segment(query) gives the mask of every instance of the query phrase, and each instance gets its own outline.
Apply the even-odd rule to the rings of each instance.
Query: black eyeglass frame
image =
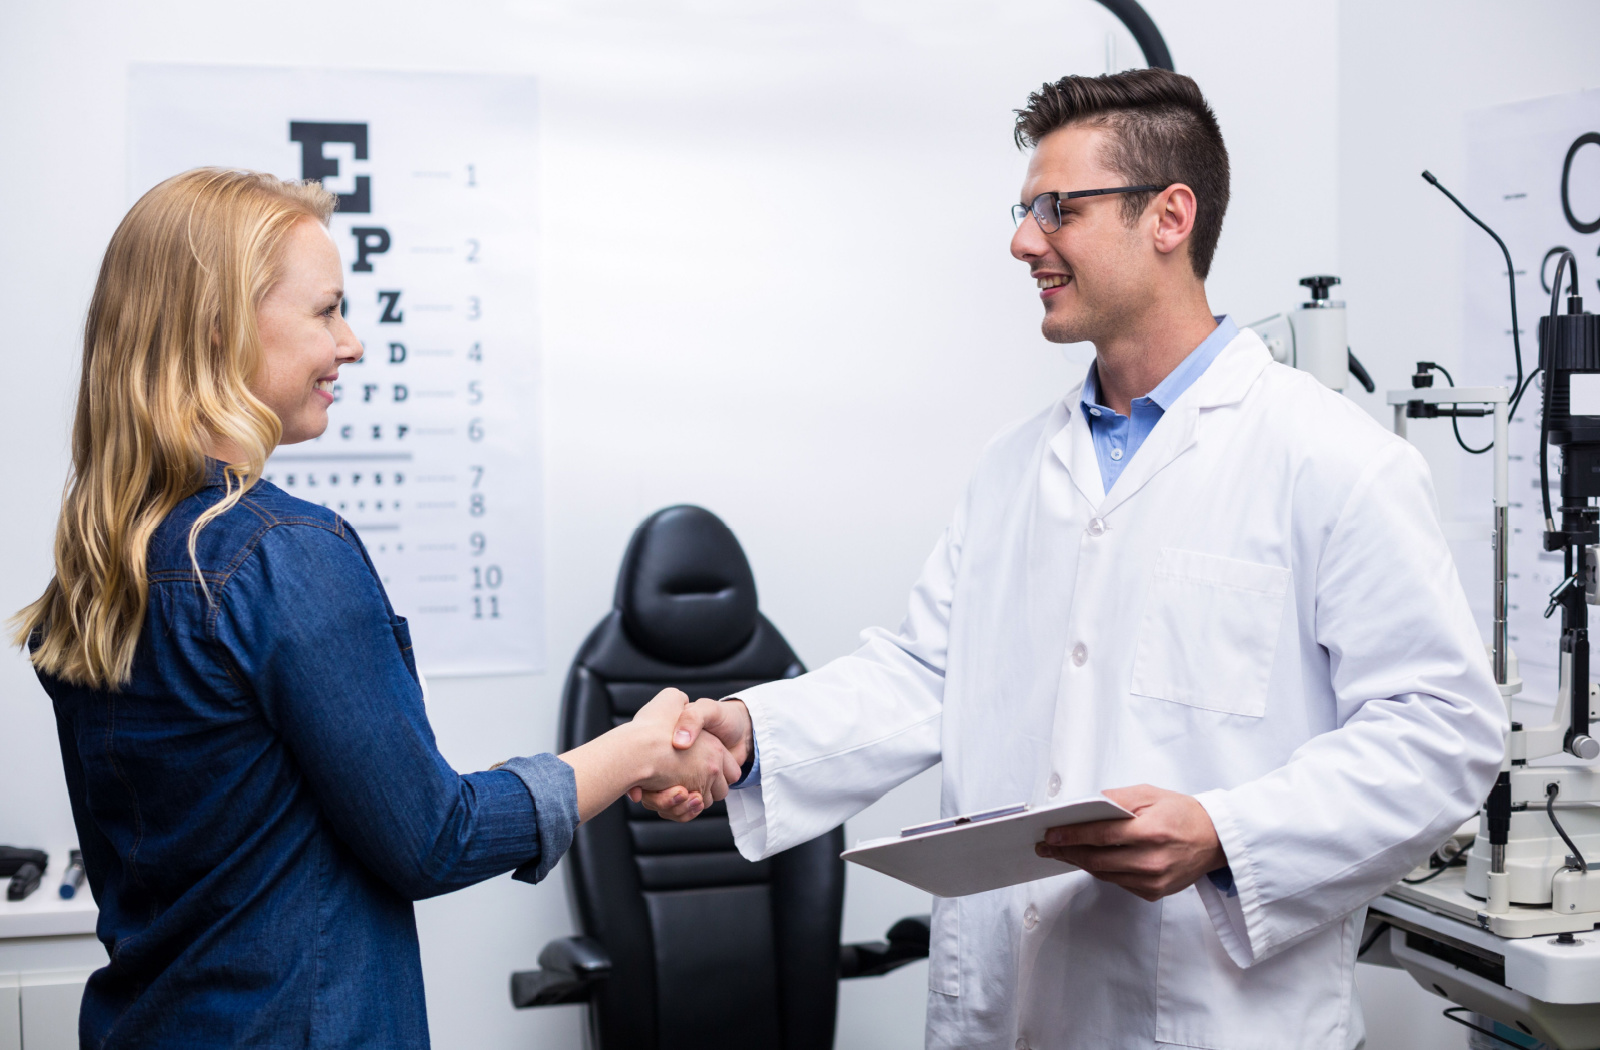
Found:
[[[1136,192],[1154,192],[1165,188],[1157,185],[1134,185],[1120,187],[1073,191],[1065,193],[1049,192],[1038,194],[1030,204],[1014,204],[1011,210],[1015,226],[1019,228],[1026,217],[1032,213],[1042,232],[1051,233],[1058,231],[1062,224],[1060,205],[1061,200]],[[1049,211],[1045,212],[1040,203],[1048,200]],[[1053,225],[1047,224],[1050,219],[1054,221]]]

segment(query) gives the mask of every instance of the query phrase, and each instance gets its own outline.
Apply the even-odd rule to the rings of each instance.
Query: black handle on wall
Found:
[[[1159,30],[1150,16],[1137,0],[1099,0],[1099,2],[1121,20],[1139,44],[1149,67],[1175,71],[1170,52]]]

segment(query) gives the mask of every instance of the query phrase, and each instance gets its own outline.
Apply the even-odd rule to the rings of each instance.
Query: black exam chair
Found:
[[[761,862],[747,862],[736,852],[724,802],[714,804],[692,823],[671,823],[625,798],[579,828],[565,864],[583,935],[554,940],[539,953],[540,969],[512,974],[511,993],[517,1007],[587,1002],[592,1045],[600,1050],[672,1050],[720,1045],[752,1050],[824,1050],[833,1044],[839,979],[882,974],[928,954],[927,916],[901,919],[882,942],[840,946],[844,882],[842,827]],[[623,558],[613,608],[579,648],[565,686],[559,747],[566,751],[626,721],[661,688],[674,685],[694,697],[721,697],[765,681],[797,676],[805,670],[777,630],[759,613],[752,571],[738,541],[721,520],[698,506],[674,506],[655,513],[638,527]]]

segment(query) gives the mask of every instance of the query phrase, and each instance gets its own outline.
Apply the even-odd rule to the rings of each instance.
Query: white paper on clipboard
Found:
[[[842,858],[883,873],[941,898],[958,897],[1046,878],[1077,870],[1074,866],[1058,860],[1038,857],[1033,850],[1049,828],[1108,819],[1130,818],[1133,814],[1102,795],[1045,807],[1028,807],[1006,816],[972,820],[919,833],[864,841],[842,854]]]

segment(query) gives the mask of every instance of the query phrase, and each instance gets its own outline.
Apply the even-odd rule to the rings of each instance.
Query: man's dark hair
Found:
[[[1067,126],[1081,124],[1108,129],[1110,143],[1102,160],[1130,185],[1154,184],[1165,188],[1180,181],[1192,188],[1198,204],[1189,243],[1191,264],[1198,278],[1206,279],[1216,249],[1229,197],[1229,160],[1215,116],[1192,78],[1154,67],[1099,76],[1068,76],[1031,94],[1025,108],[1016,111],[1015,138],[1019,148],[1035,147],[1047,134]],[[1151,192],[1122,195],[1124,220],[1133,224],[1152,198]],[[1060,192],[1100,187],[1058,187]]]

